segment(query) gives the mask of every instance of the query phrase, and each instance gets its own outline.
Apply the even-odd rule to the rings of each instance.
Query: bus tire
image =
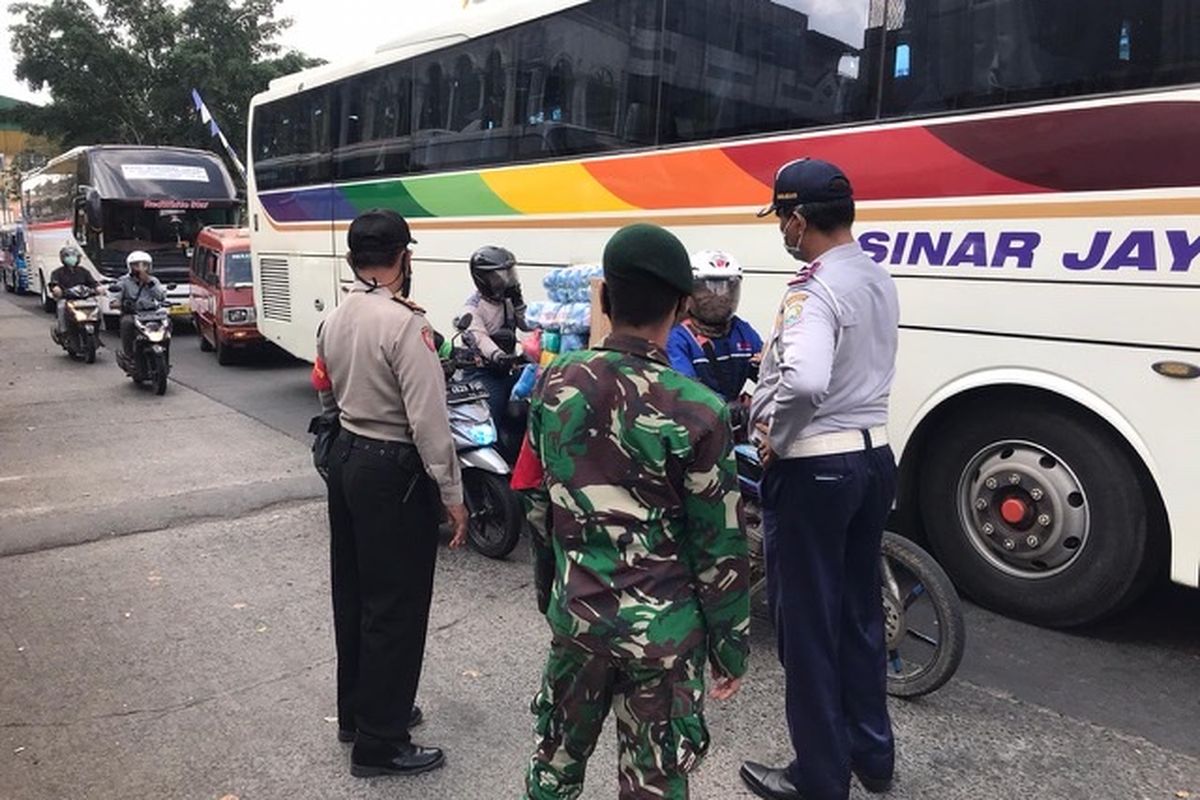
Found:
[[[1011,408],[998,404],[979,404],[949,419],[931,434],[919,484],[920,510],[931,548],[960,589],[980,604],[1010,616],[1050,627],[1071,627],[1097,621],[1129,605],[1145,587],[1157,553],[1150,543],[1147,502],[1134,459],[1111,432],[1077,412],[1051,405]]]
[[[45,276],[39,273],[40,282],[41,286],[40,290],[42,310],[46,313],[54,313],[56,310],[56,303],[54,299],[48,292]]]

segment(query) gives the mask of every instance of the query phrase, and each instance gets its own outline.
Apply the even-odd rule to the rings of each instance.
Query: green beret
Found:
[[[615,233],[606,245],[603,255],[603,269],[605,277],[630,278],[649,276],[659,279],[684,295],[690,295],[693,290],[693,277],[689,254],[678,238],[664,228],[655,225],[642,223],[626,226]]]

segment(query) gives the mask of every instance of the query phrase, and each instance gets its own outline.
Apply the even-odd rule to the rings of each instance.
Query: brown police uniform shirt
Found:
[[[327,373],[329,388],[319,392],[324,410],[340,409],[341,426],[351,433],[374,439],[414,444],[430,477],[437,482],[443,502],[448,505],[462,503],[461,473],[449,426],[443,373],[435,349],[433,333],[421,309],[381,288],[370,292],[359,282],[325,321],[317,336],[318,369]]]

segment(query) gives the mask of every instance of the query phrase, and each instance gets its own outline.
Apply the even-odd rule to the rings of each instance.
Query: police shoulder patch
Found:
[[[790,328],[799,323],[802,317],[803,306],[810,296],[807,292],[793,291],[785,298],[781,313],[781,323],[783,328]]]
[[[436,352],[437,350],[432,329],[428,326],[424,326],[421,331],[421,335],[423,340],[430,350],[432,352]]]
[[[397,303],[407,308],[415,313],[424,315],[426,313],[424,308],[418,305],[410,299],[402,297],[398,295],[393,295],[392,300]]]

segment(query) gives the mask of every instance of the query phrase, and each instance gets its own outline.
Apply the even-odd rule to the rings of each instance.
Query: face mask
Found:
[[[79,261],[78,257],[73,255],[66,255],[63,260],[64,265],[70,267],[74,267],[78,265]]]
[[[784,248],[790,256],[799,261],[805,260],[801,253],[800,246],[803,239],[804,232],[802,231],[794,244],[790,246],[787,242],[787,228],[791,226],[792,222],[796,219],[793,214],[784,230]]]

